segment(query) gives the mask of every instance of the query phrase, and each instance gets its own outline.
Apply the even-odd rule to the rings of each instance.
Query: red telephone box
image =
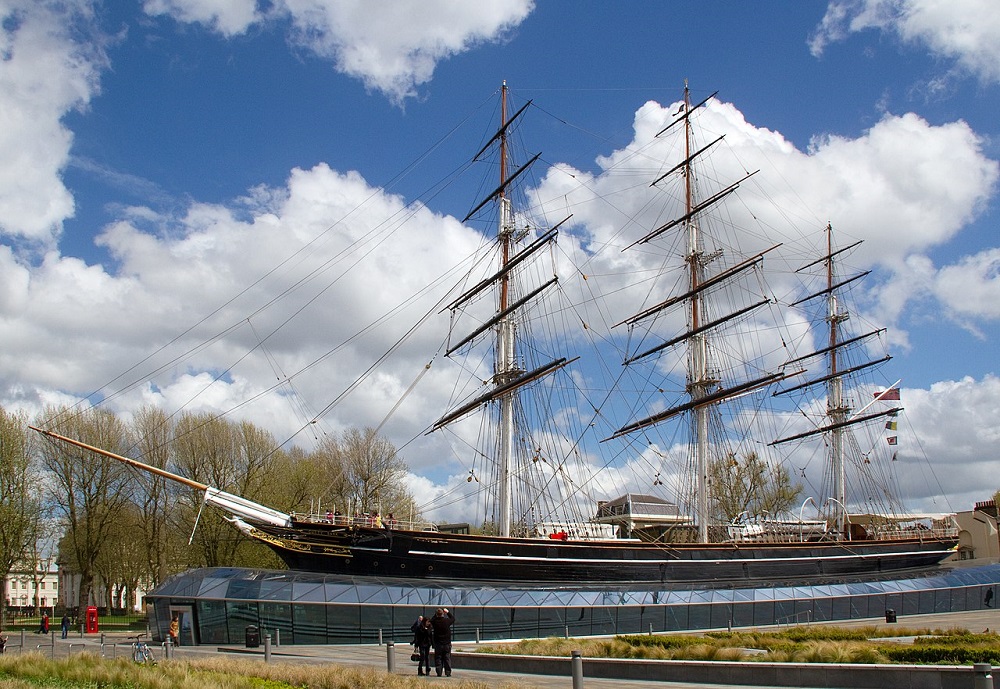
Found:
[[[98,612],[96,606],[88,606],[86,610],[85,627],[86,633],[98,633]]]

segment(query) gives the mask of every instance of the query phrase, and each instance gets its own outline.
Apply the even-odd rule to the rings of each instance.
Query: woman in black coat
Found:
[[[433,629],[431,624],[431,620],[427,617],[415,630],[414,645],[419,656],[418,663],[418,675],[430,675],[430,660],[429,656],[431,647],[433,643]]]

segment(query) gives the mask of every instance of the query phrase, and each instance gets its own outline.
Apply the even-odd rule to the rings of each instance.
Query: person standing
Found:
[[[418,675],[430,676],[430,649],[433,643],[434,635],[431,619],[427,618],[422,618],[422,622],[415,632],[415,639],[414,643],[418,656]],[[440,676],[440,669],[438,673]]]
[[[433,645],[435,653],[435,668],[437,676],[441,676],[443,668],[445,676],[451,676],[452,627],[456,617],[446,608],[439,608],[431,621],[431,625],[433,632]]]
[[[411,631],[414,635],[411,644],[416,646],[417,637],[416,636],[419,629],[422,626],[425,619],[423,615],[419,615],[411,626]]]
[[[70,626],[70,619],[68,613],[64,613],[64,614],[61,620],[61,638],[65,639],[67,638]]]
[[[49,618],[47,613],[43,613],[40,621],[40,625],[39,629],[37,633],[48,634],[49,630]]]
[[[172,646],[179,646],[179,620],[177,615],[175,614],[172,618],[169,626],[168,635]]]

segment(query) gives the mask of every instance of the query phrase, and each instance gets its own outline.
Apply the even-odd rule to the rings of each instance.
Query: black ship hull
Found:
[[[419,531],[300,524],[290,527],[256,526],[245,530],[248,535],[269,545],[292,570],[359,576],[524,583],[635,583],[793,581],[835,577],[876,575],[936,565],[953,553],[957,539],[931,537],[885,540],[772,543],[671,544],[628,541],[559,541],[540,539],[507,538]]]

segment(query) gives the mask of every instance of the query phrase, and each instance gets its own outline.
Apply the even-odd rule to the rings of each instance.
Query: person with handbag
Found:
[[[434,636],[434,632],[430,618],[424,618],[416,629],[414,643],[418,665],[418,675],[426,676],[430,676],[430,649],[433,644]]]

